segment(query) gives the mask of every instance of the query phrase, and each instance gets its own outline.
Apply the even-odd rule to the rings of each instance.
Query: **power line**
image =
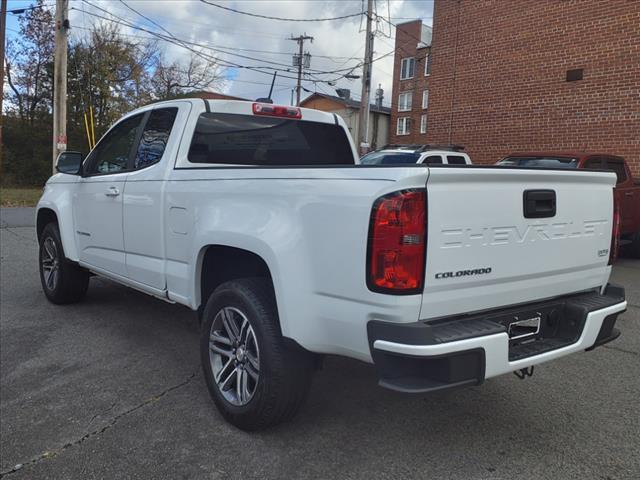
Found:
[[[187,41],[173,36],[169,37],[160,33],[138,26],[123,18],[116,15],[105,9],[93,4],[87,0],[83,0],[86,4],[115,18],[109,18],[99,14],[79,8],[74,7],[70,8],[83,13],[83,19],[86,14],[99,19],[125,26],[129,28],[149,34],[152,37],[136,36],[145,39],[158,39],[186,49],[208,61],[213,61],[224,67],[244,69],[271,76],[273,71],[291,73],[292,68],[278,68],[259,65],[244,65],[228,60],[223,60],[190,47],[195,46],[208,50],[216,51],[228,55],[240,55],[233,52],[228,52],[211,47],[203,46],[199,43]],[[305,73],[304,81],[315,84],[322,83],[333,85],[338,81],[346,77],[356,69],[362,67],[361,63],[350,67],[325,71],[313,69],[312,73]],[[284,67],[289,67],[289,65],[248,56],[240,57]],[[329,75],[331,74],[339,75],[333,78],[320,78],[315,75]],[[296,76],[280,75],[281,78],[296,80]],[[394,52],[390,52],[373,60],[375,62]],[[241,80],[229,79],[233,81],[244,82]],[[137,37],[133,35],[120,34],[126,36]],[[343,64],[347,64],[351,56]]]
[[[238,64],[228,60],[222,60],[194,49],[187,45],[193,42],[187,42],[183,40],[176,40],[172,38],[142,27],[137,26],[85,0],[82,1],[93,7],[103,11],[116,18],[115,20],[92,12],[73,7],[72,9],[80,11],[94,17],[110,22],[126,26],[130,28],[148,33],[156,38],[186,49],[192,52],[196,55],[206,60],[216,62],[221,66],[252,70],[261,73],[268,75],[272,75],[272,73],[263,71],[264,70],[291,71],[265,66],[250,66]],[[292,77],[281,76],[284,78],[296,78]]]
[[[301,18],[286,18],[264,15],[242,11],[229,7],[224,6],[205,0],[199,0],[203,3],[225,10],[240,14],[258,18],[281,21],[298,22],[316,22],[340,20],[343,19],[350,18],[362,15],[362,12],[355,13],[341,16],[325,18],[299,19]]]
[[[219,50],[223,53],[234,54],[233,52],[227,52],[223,50],[233,50],[278,55],[291,56],[290,52],[268,50],[264,50],[245,48],[241,48],[233,46],[213,44],[206,42],[188,42],[194,45],[205,46],[210,48]],[[361,58],[353,56],[349,57],[342,56],[322,55],[314,54],[313,57],[316,58],[327,59],[341,64],[337,68],[344,66],[350,60],[361,60]],[[153,40],[157,37],[120,33],[121,36],[135,38]],[[75,26],[75,28],[83,29],[91,32],[91,28]],[[14,32],[19,33],[19,30],[7,29]],[[361,46],[358,50],[362,50],[363,46]]]
[[[123,25],[133,29],[143,31],[152,35],[157,38],[187,49],[191,51],[195,54],[202,57],[203,53],[188,46],[190,45],[209,50],[216,51],[216,49],[211,47],[203,47],[200,43],[191,42],[181,39],[170,33],[170,39],[165,35],[138,26],[86,0],[82,0],[88,5],[106,13],[115,18],[116,20],[91,12],[74,8],[73,9],[78,10],[98,18]],[[249,66],[240,64],[208,55],[208,60],[217,62],[223,66],[248,69],[271,75],[271,73],[262,71],[257,69],[267,69],[290,73],[291,69],[276,68],[267,66]],[[291,67],[287,64],[270,61],[231,52],[220,51],[220,53],[279,66],[282,67]],[[361,65],[357,65],[352,67],[325,71],[314,69],[310,69],[316,74],[338,74],[345,72],[348,74]],[[128,7],[132,10],[161,28],[166,32],[166,29],[133,9],[134,8]],[[345,75],[339,77],[329,81],[333,82],[338,80]],[[328,81],[318,79],[315,81]],[[284,76],[284,78],[296,78]],[[226,66],[223,62],[227,62]]]
[[[252,52],[273,54],[291,56],[291,52],[281,52],[249,49],[213,44],[206,42],[188,42],[184,39],[183,42],[196,46],[202,46],[212,49],[218,50],[222,53],[234,55],[234,52],[225,52],[226,49]],[[338,61],[343,59],[347,59],[337,66],[339,68],[346,64],[350,60],[360,60],[360,57],[343,57],[323,55],[318,55],[314,54],[313,58],[320,58],[329,59],[333,61]],[[155,40],[157,37],[142,35],[119,33],[119,35],[124,37],[151,40]],[[88,31],[92,31],[92,28],[82,27],[77,25],[72,28]],[[17,33],[21,33],[17,30],[8,28],[7,30]],[[256,59],[260,61],[267,61],[260,59]],[[280,64],[282,65],[289,66],[286,64]],[[254,57],[249,58],[255,59]]]
[[[54,4],[44,4],[42,5],[34,5],[26,7],[11,9],[13,10],[8,10],[7,13],[10,13],[15,15],[19,15],[24,13],[27,11],[42,8],[46,8],[51,7],[56,5]]]

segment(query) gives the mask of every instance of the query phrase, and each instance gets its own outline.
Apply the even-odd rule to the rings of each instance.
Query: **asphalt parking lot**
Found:
[[[225,423],[210,400],[199,367],[197,320],[195,314],[183,307],[170,305],[102,279],[93,278],[86,302],[62,308],[48,303],[40,289],[37,266],[37,246],[33,228],[22,226],[30,214],[3,213],[0,234],[0,477],[9,479],[98,478],[243,478],[304,479],[308,478],[565,479],[636,479],[640,477],[640,261],[623,259],[615,266],[612,281],[626,285],[629,308],[617,323],[623,336],[607,346],[537,367],[533,377],[522,382],[513,375],[503,376],[473,388],[429,396],[406,396],[377,388],[373,370],[363,363],[335,357],[328,358],[322,371],[317,373],[308,402],[293,422],[259,434],[246,434]]]

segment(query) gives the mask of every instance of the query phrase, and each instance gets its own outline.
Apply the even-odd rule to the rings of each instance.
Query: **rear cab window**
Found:
[[[583,168],[588,169],[601,169],[603,168],[602,159],[598,157],[591,157],[593,158],[588,158],[584,163]]]
[[[339,125],[326,123],[273,117],[237,114],[207,112],[200,115],[195,128],[188,155],[189,162],[199,164],[272,166],[337,165],[351,165],[355,163],[352,149],[347,134]]]
[[[418,162],[419,154],[408,152],[371,152],[361,158],[361,165],[367,165],[414,164]]]
[[[496,164],[506,166],[533,167],[536,168],[555,168],[570,169],[578,167],[578,161],[576,158],[566,157],[561,157],[541,156],[539,157],[507,157],[501,160]]]

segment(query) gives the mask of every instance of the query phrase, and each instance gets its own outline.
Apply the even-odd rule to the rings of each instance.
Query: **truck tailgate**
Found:
[[[476,311],[548,298],[601,286],[606,283],[610,270],[608,265],[612,226],[614,175],[610,173],[493,168],[431,168],[427,184],[427,246],[425,284],[420,316],[424,319]],[[555,215],[550,209],[555,196]]]

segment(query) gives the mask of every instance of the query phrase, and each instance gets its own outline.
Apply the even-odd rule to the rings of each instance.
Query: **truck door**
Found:
[[[166,173],[173,168],[183,129],[177,126],[186,124],[191,105],[185,102],[165,103],[152,110],[142,130],[141,139],[133,156],[133,166],[125,187],[123,202],[124,214],[123,220],[124,236],[124,246],[128,276],[132,280],[158,291],[165,290],[165,204],[164,197]]]
[[[95,269],[126,277],[126,271],[123,234],[123,193],[127,176],[130,170],[131,157],[139,137],[141,123],[145,113],[126,118],[111,129],[100,141],[86,159],[83,168],[83,176],[78,183],[74,198],[74,212],[75,232],[80,262]]]

